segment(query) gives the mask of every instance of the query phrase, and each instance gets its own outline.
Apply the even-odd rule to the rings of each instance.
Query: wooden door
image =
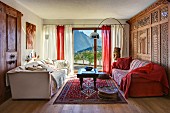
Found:
[[[21,29],[21,18],[22,14],[16,10],[0,2],[0,103],[1,103],[6,100],[10,97],[10,88],[5,85],[6,77],[6,73],[7,71],[12,69],[21,64],[21,43],[20,39]]]
[[[0,102],[4,101],[3,100],[4,90],[4,84],[5,86],[4,82],[5,68],[4,56],[5,58],[4,50],[5,45],[4,41],[5,43],[6,32],[5,34],[6,30],[6,23],[5,16],[6,16],[4,12],[4,5],[0,3]]]
[[[17,52],[17,12],[14,11],[8,8],[6,8],[6,47],[5,49],[6,57],[5,61],[6,59],[6,69],[9,70],[16,67],[17,65],[17,55],[18,57]]]

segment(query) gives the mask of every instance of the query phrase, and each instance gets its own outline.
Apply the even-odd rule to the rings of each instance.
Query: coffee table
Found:
[[[91,70],[93,71],[87,71],[83,68],[82,68],[80,69],[79,70],[77,75],[77,79],[78,77],[80,81],[80,87],[82,91],[83,89],[82,85],[83,83],[83,78],[93,78],[94,84],[94,89],[96,89],[96,80],[99,76],[100,75],[106,75],[107,74],[108,76],[108,73],[102,72],[98,72],[98,70],[96,69]]]

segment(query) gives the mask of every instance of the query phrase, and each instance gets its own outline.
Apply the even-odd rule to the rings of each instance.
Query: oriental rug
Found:
[[[118,90],[118,98],[113,100],[111,99],[101,99],[98,95],[98,88],[101,87],[106,86],[115,87],[115,82],[111,79],[97,79],[96,83],[96,87],[94,90],[94,86],[93,79],[89,78],[87,78],[83,80],[83,90],[80,90],[80,83],[79,79],[76,79],[68,80],[61,92],[57,98],[54,102],[54,104],[112,104],[123,103],[127,103],[127,102],[120,92]]]

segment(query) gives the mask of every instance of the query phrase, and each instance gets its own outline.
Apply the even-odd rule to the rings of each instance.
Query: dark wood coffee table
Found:
[[[77,76],[78,79],[79,77],[80,82],[80,87],[82,91],[83,87],[82,86],[83,82],[83,78],[93,78],[94,84],[94,88],[96,88],[96,79],[99,77],[97,76],[104,74],[105,75],[108,73],[102,72],[98,72],[97,70],[95,71],[87,71],[83,68],[79,69]]]

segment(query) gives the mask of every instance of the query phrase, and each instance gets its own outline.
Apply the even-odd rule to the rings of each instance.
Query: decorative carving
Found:
[[[113,57],[114,55],[114,60],[117,60],[118,57],[119,59],[121,54],[120,53],[121,48],[117,47],[115,47],[114,49],[114,53]]]
[[[151,39],[150,32],[150,28],[148,28],[147,31],[147,54],[150,54],[151,52]]]
[[[163,65],[166,69],[168,65],[168,23],[165,23],[161,24],[161,65]]]
[[[151,17],[152,23],[158,22],[158,11],[154,11],[156,12],[151,13]]]
[[[134,30],[138,28],[138,26],[137,22],[136,22],[132,24],[131,30]]]
[[[150,23],[150,16],[146,16],[144,19],[145,23],[145,25],[149,25]]]
[[[139,35],[138,39],[139,37],[139,43],[141,43],[137,45],[140,45],[140,53],[145,54],[147,53],[147,30],[143,30],[141,31],[140,31]]]
[[[144,54],[139,54],[138,53],[137,58],[143,60],[150,61],[150,55]]]
[[[140,41],[140,37],[139,37],[141,33],[141,31],[137,32],[138,35],[136,36],[138,36],[137,39],[138,44],[136,45],[138,46],[137,49],[137,53],[141,53],[141,52],[140,48],[141,50],[140,45],[141,47]]]
[[[163,20],[168,18],[168,7],[167,6],[163,8],[160,10],[160,19]]]
[[[136,31],[133,35],[133,43],[134,47],[133,45],[134,49],[134,54],[133,54],[135,59],[136,57],[137,59],[137,50],[138,46],[137,37],[137,33]]]
[[[159,41],[158,38],[158,25],[153,27],[152,28],[152,61],[156,63],[159,63],[159,57],[158,59],[159,55],[159,53],[158,55],[159,51],[159,45],[161,45],[157,42]]]
[[[147,25],[150,24],[150,18],[151,17],[147,16],[142,19],[138,21],[138,27],[142,27]]]
[[[154,9],[154,8],[159,6],[163,4],[168,4],[168,1],[166,0],[159,0],[157,1],[147,8],[133,17],[127,22],[132,23],[132,21],[133,21],[138,18],[140,18],[140,16],[142,16]]]

